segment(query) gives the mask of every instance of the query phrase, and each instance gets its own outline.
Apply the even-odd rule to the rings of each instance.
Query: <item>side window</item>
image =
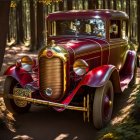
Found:
[[[121,24],[120,20],[111,20],[110,23],[110,39],[116,38],[120,38],[121,36],[121,32],[120,31],[121,27],[120,24],[121,26],[120,22]]]
[[[125,39],[128,35],[128,25],[127,21],[122,21],[122,38]]]

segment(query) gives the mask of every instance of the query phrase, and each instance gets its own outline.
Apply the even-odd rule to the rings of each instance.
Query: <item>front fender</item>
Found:
[[[28,72],[21,68],[17,68],[15,67],[17,66],[13,65],[11,66],[5,71],[4,75],[13,77],[14,78],[19,82],[22,87],[23,87],[28,83],[32,82],[33,80],[31,76]]]
[[[105,65],[98,67],[88,72],[80,83],[80,85],[86,85],[92,87],[100,87],[104,85],[111,76],[112,73],[114,73],[112,72],[116,70],[115,66],[111,65]]]

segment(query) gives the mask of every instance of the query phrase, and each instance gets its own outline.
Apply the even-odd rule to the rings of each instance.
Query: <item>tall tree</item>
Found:
[[[17,1],[16,14],[16,23],[17,27],[16,25],[17,31],[17,44],[23,43],[24,41],[24,35],[23,20],[23,15],[22,11],[23,13],[22,7],[23,9],[22,2],[23,4],[22,0],[18,0],[20,1]]]
[[[36,18],[36,4],[34,0],[30,0],[30,22],[31,36],[30,50],[32,51],[36,50],[37,40],[37,33]]]
[[[88,9],[95,9],[96,3],[98,3],[94,0],[88,0]]]
[[[42,47],[43,44],[44,46],[44,32],[45,34],[44,27],[44,22],[47,22],[45,21],[44,10],[45,12],[44,8],[44,5],[52,4],[52,5],[56,2],[60,1],[62,5],[61,10],[63,6],[62,0],[49,0],[51,1],[45,0],[30,0],[30,20],[31,36],[31,44],[30,49],[31,51],[36,50],[37,50]],[[69,1],[71,4],[71,9],[72,7],[72,1],[70,0]]]
[[[44,23],[43,25],[44,20],[43,11],[44,13],[43,7],[43,3],[41,2],[37,2],[37,49],[36,47],[37,50],[42,47],[42,46],[44,43],[44,25],[43,27]]]
[[[0,23],[0,69],[1,71],[1,67],[3,62],[4,53],[5,53],[6,42],[8,30],[9,13],[10,7],[10,0],[0,0],[0,18],[1,16]]]
[[[59,10],[62,11],[64,10],[64,4],[61,0],[61,2],[59,2]]]
[[[137,0],[137,13],[138,17],[137,15],[138,21],[138,42],[140,46],[140,44],[140,16],[138,8],[139,10],[140,8],[140,0]],[[138,49],[139,53],[140,51],[140,47]]]
[[[67,8],[68,10],[72,10],[73,9],[72,4],[72,0],[67,0]]]

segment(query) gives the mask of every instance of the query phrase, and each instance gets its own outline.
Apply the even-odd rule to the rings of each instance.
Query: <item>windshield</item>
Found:
[[[50,22],[49,32],[49,36],[64,36],[62,35],[67,36],[72,35],[79,36],[83,35],[92,36],[101,37],[105,38],[105,22],[103,20],[94,18],[92,19],[82,19],[66,20],[59,20]]]

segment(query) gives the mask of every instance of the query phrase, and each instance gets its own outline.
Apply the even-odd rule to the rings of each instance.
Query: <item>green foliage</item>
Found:
[[[129,120],[128,120],[124,123],[117,125],[109,127],[107,130],[104,130],[103,135],[99,140],[104,140],[108,139],[115,140],[126,140],[124,139],[131,140],[136,140],[140,139],[140,124],[137,124],[135,120],[133,118],[129,118]]]

